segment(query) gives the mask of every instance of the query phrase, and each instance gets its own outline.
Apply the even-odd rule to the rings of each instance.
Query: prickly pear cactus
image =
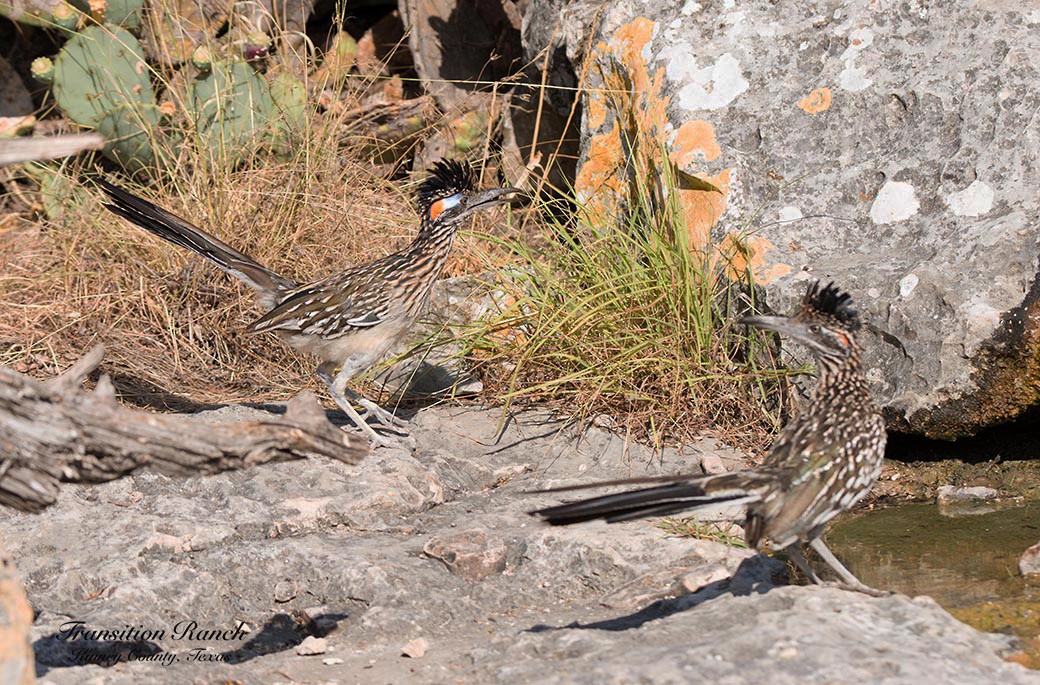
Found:
[[[346,31],[340,31],[334,38],[324,54],[323,61],[321,65],[314,75],[313,81],[322,87],[335,88],[341,87],[349,76],[356,59],[357,51],[357,43]]]
[[[96,128],[107,140],[104,154],[129,169],[134,170],[155,165],[157,160],[152,136],[158,136],[159,111],[142,50],[136,39],[124,29],[112,26],[90,26],[69,40],[55,59],[52,80],[53,95],[62,111],[80,125]]]
[[[64,0],[0,0],[0,15],[8,17],[12,20],[29,25],[70,30],[75,30],[83,14]]]
[[[307,89],[303,82],[290,72],[279,72],[269,78],[269,89],[275,107],[276,125],[283,133],[289,133],[300,130],[306,125],[307,103]]]
[[[247,157],[270,129],[269,125],[276,109],[265,80],[246,62],[235,60],[228,62],[212,62],[209,73],[194,82],[191,99],[197,137],[201,146],[209,149],[214,161],[233,165]]]
[[[139,28],[141,23],[144,0],[70,0],[71,3],[83,12],[92,16],[96,21],[113,25],[117,25],[129,28]]]
[[[52,60],[44,55],[33,60],[31,64],[31,72],[33,77],[39,82],[50,85],[53,81],[54,71],[54,65]]]

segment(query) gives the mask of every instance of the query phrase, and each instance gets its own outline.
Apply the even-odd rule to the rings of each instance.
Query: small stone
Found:
[[[344,663],[344,661],[342,658],[334,657],[330,657],[322,660],[323,665],[336,665]]]
[[[302,613],[312,620],[315,621],[331,613],[331,608],[327,605],[320,605],[318,606],[313,606],[302,609]]]
[[[701,467],[704,473],[711,475],[723,473],[729,470],[725,465],[720,455],[710,452],[703,455],[701,461]]]
[[[937,500],[940,505],[956,503],[981,502],[986,502],[995,500],[1000,498],[1000,492],[993,488],[983,486],[967,487],[961,487],[946,485],[938,488],[937,495]]]
[[[305,656],[319,655],[327,652],[327,642],[325,638],[320,638],[313,636],[308,636],[295,648],[296,655]]]
[[[276,584],[273,597],[276,603],[285,603],[290,601],[296,597],[297,593],[296,584],[292,581],[288,580],[283,580]]]
[[[429,646],[428,642],[423,636],[409,641],[402,649],[402,655],[411,658],[422,658],[425,654]]]
[[[504,541],[489,536],[487,532],[481,529],[472,529],[432,537],[423,548],[424,553],[443,562],[450,572],[472,582],[477,582],[493,574],[505,571],[507,550]]]
[[[1040,543],[1037,543],[1025,551],[1021,556],[1019,560],[1019,571],[1023,576],[1040,574]]]

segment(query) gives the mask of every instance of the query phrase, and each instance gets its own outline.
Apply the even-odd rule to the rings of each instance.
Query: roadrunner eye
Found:
[[[438,200],[431,205],[430,210],[430,219],[434,220],[443,212],[458,205],[465,205],[465,198],[460,193],[452,196]]]
[[[814,334],[817,334],[821,332],[821,326],[818,324],[811,324],[809,327],[809,331]]]

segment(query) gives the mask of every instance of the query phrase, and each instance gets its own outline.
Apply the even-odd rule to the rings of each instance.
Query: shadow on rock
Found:
[[[675,598],[659,600],[631,614],[585,624],[576,622],[563,626],[535,625],[526,632],[538,633],[550,631],[578,629],[589,630],[621,631],[638,628],[649,622],[657,620],[695,608],[704,603],[726,594],[737,596],[746,596],[754,594],[764,594],[774,587],[773,563],[761,554],[744,560],[732,577],[710,583],[700,588],[695,592]]]
[[[190,647],[167,649],[148,639],[126,640],[104,640],[86,639],[93,631],[84,624],[78,623],[82,630],[57,632],[41,638],[34,643],[37,675],[41,676],[54,669],[91,665],[98,665],[106,668],[122,662],[158,662],[168,665],[178,660],[178,654],[205,651],[197,642],[192,642]],[[207,660],[235,664],[245,662],[257,657],[292,649],[309,636],[323,637],[332,632],[347,615],[334,613],[312,616],[301,612],[277,614],[271,617],[259,632],[240,647],[215,654]],[[150,631],[137,631],[137,635],[144,638]]]
[[[302,643],[305,638],[310,636],[323,637],[334,631],[340,621],[347,618],[347,614],[325,614],[312,617],[300,611],[290,614],[277,614],[270,618],[257,634],[239,648],[223,652],[220,656],[220,660],[234,664],[242,663],[257,657],[288,650]]]
[[[69,639],[65,633],[56,633],[39,639],[33,645],[35,655],[37,676],[42,676],[52,669],[92,665],[110,667],[120,662],[137,661],[164,661],[172,657],[157,644],[146,640],[103,640]]]

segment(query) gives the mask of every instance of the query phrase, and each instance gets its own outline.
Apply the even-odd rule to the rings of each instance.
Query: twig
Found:
[[[85,133],[40,137],[34,137],[19,139],[0,140],[0,166],[31,161],[40,161],[73,155],[86,150],[93,150],[102,149],[105,140],[97,133]]]

